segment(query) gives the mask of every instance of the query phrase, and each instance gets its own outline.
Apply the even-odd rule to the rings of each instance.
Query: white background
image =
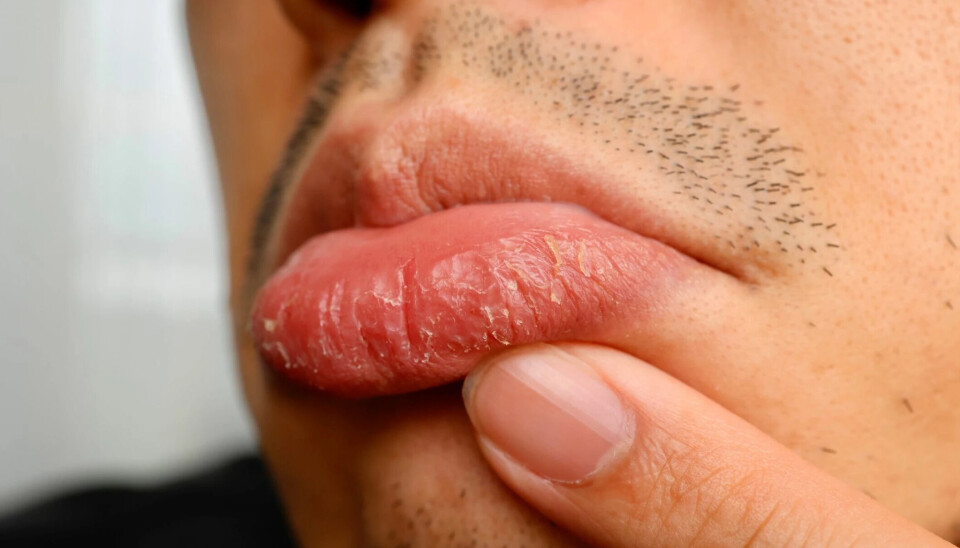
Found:
[[[238,394],[227,318],[225,256],[215,169],[192,71],[180,0],[0,0],[0,253],[0,494],[0,510],[89,480],[118,478],[150,483],[214,461],[223,454],[253,447],[251,428]]]

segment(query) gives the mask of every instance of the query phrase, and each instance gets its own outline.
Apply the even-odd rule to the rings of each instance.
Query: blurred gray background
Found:
[[[0,250],[0,419],[0,510],[91,480],[117,478],[149,483],[214,461],[228,452],[253,448],[253,437],[235,379],[226,304],[226,269],[216,173],[191,67],[180,0],[0,0]]]

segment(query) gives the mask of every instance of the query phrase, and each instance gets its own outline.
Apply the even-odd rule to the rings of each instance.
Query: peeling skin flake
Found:
[[[555,260],[554,273],[556,276],[560,276],[560,270],[563,265],[563,259],[554,236],[550,234],[543,236],[546,243],[553,254]]]

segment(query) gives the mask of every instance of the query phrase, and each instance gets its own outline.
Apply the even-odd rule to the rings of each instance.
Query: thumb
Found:
[[[762,545],[789,546],[949,546],[945,542],[819,470],[727,410],[663,372],[627,354],[594,345],[578,344],[550,345],[537,344],[503,353],[475,369],[464,384],[464,397],[483,452],[493,468],[514,491],[555,522],[593,544],[605,546],[729,546]]]

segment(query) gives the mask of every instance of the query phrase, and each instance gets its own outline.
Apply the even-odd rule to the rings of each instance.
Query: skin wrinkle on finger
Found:
[[[328,111],[342,92],[353,96],[408,93],[440,76],[456,75],[466,85],[471,83],[530,115],[546,118],[546,124],[572,135],[590,151],[623,160],[621,168],[643,187],[644,194],[661,210],[680,213],[703,246],[718,249],[710,257],[722,256],[723,265],[750,272],[751,265],[760,271],[809,268],[826,277],[834,276],[836,255],[841,249],[837,223],[818,204],[818,187],[827,174],[811,163],[802,146],[779,127],[763,122],[762,102],[746,100],[737,83],[704,83],[669,75],[651,61],[631,56],[625,47],[596,42],[569,31],[556,31],[545,23],[509,20],[468,1],[442,6],[420,26],[405,57],[399,50],[404,44],[371,32],[360,36],[326,79],[319,80],[321,92],[316,93],[281,165],[297,166],[310,149],[302,143],[322,137],[323,124],[315,113]],[[482,192],[475,189],[457,189],[451,197],[435,184],[413,177],[417,184],[410,209],[434,211]],[[266,236],[280,210],[278,200],[267,200],[262,207],[252,255],[262,262]],[[299,171],[285,168],[276,174],[267,197],[286,194]],[[408,74],[400,90],[394,89],[401,74]],[[699,258],[704,254],[681,248]]]

